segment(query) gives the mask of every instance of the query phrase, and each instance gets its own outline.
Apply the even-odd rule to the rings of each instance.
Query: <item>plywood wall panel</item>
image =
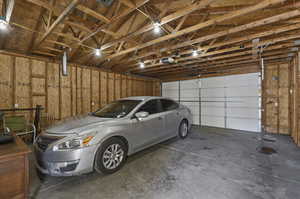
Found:
[[[91,88],[92,86],[91,90],[92,100],[91,98],[92,103],[91,105],[92,111],[95,111],[99,109],[100,107],[100,98],[99,94],[100,96],[99,87],[99,71],[93,70],[91,70]]]
[[[15,71],[15,97],[15,101],[16,107],[21,108],[30,108],[31,106],[31,98],[30,94],[31,88],[30,69],[30,60],[26,58],[17,57],[15,63],[16,70]],[[24,113],[25,116],[29,119],[30,114],[28,113]]]
[[[108,102],[111,102],[115,100],[115,80],[114,73],[108,73]]]
[[[71,75],[64,76],[62,75],[62,71],[61,69],[62,65],[60,65],[60,103],[61,108],[60,106],[61,111],[60,112],[62,120],[64,118],[70,117],[72,115],[71,106],[72,108],[71,93]]]
[[[47,69],[47,81],[48,85],[47,98],[47,102],[48,112],[49,116],[57,120],[61,119],[60,118],[59,111],[60,106],[59,105],[59,65],[54,63],[49,63]]]
[[[14,58],[10,56],[6,55],[1,55],[0,53],[0,96],[1,94],[0,101],[0,108],[12,108],[13,106],[13,81],[13,70]]]
[[[76,66],[72,65],[70,68],[71,82],[71,100],[72,104],[71,108],[72,114],[70,115],[75,116],[77,113],[77,97],[76,93],[77,89],[77,79]]]
[[[91,82],[91,76],[90,69],[85,68],[85,69],[82,70],[82,94],[83,98],[82,103],[83,114],[89,113],[91,110],[91,85],[90,80]]]
[[[127,85],[126,83],[127,90],[126,88],[127,92],[126,93],[127,95],[128,96],[133,96],[132,90],[133,86],[133,84],[132,77],[127,77],[127,83],[126,81]]]
[[[152,85],[155,84],[155,81],[150,81],[130,76],[117,74],[112,72],[101,71],[95,68],[89,68],[76,65],[69,65],[69,76],[62,76],[59,64],[55,63],[20,57],[16,57],[0,54],[0,89],[1,93],[0,104],[0,108],[13,108],[15,103],[21,108],[30,108],[40,104],[45,108],[44,112],[48,119],[60,120],[64,118],[94,111],[110,102],[123,97],[141,95],[153,95],[154,90]],[[20,114],[26,115],[28,119],[32,119],[31,114],[20,112]]]
[[[121,98],[121,75],[119,74],[115,74],[115,100],[117,100]]]
[[[278,105],[278,87],[279,89],[278,80],[278,66],[277,64],[275,65],[271,65],[267,67],[267,70],[265,74],[265,87],[264,85],[265,91],[265,100],[266,98],[265,104],[266,102],[265,109],[266,107],[265,115],[266,113],[265,120],[266,118],[265,124],[265,128],[267,132],[272,133],[278,133]]]
[[[100,82],[101,88],[100,87],[101,93],[100,92],[101,97],[101,107],[103,107],[107,104],[108,100],[108,94],[107,96],[108,92],[107,88],[108,86],[107,87],[108,83],[108,79],[107,76],[108,76],[107,72],[101,72],[101,84]]]
[[[44,94],[45,92],[44,93],[45,89],[45,83],[46,83],[44,78],[32,78],[32,93],[35,94]]]
[[[79,115],[83,113],[82,104],[83,99],[82,98],[82,68],[78,67],[76,67],[76,76],[77,74],[76,79],[76,102],[77,104],[76,109],[77,115]]]
[[[289,114],[290,98],[289,94],[290,84],[289,69],[289,65],[287,64],[280,64],[279,67],[278,71],[279,75],[279,88],[278,92],[279,98],[279,108],[278,106],[279,114],[279,133],[284,134],[290,134],[290,128],[289,123],[290,125],[289,119],[290,121]]]
[[[152,83],[155,84],[153,86],[153,90],[154,96],[161,96],[161,83],[156,81]]]
[[[138,94],[138,82],[136,78],[132,78],[132,96],[137,96]]]
[[[135,95],[139,96],[143,96],[143,91],[144,87],[143,82],[141,79],[137,79],[137,89],[136,87],[137,91],[137,94]]]
[[[42,61],[34,60],[32,60],[31,64],[32,70],[32,74],[35,75],[45,76],[46,70],[46,62]]]
[[[289,91],[290,87],[289,66],[288,64],[273,64],[271,65],[267,65],[265,73],[264,88],[264,98],[263,100],[265,109],[264,114],[265,114],[264,118],[264,122],[265,130],[270,133],[290,134],[291,130],[290,125],[290,95]]]
[[[125,75],[121,75],[121,98],[123,98],[127,97],[127,77]]]

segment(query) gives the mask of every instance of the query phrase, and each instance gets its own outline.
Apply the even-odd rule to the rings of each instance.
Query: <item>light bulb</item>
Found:
[[[160,27],[161,24],[158,22],[156,22],[153,24],[154,28],[154,33],[156,33],[156,34],[160,33],[161,28]]]
[[[1,19],[0,20],[0,30],[7,30],[8,24],[5,20]]]
[[[101,56],[101,49],[95,49],[95,55],[97,56]]]
[[[197,50],[193,50],[192,55],[193,56],[195,57],[198,56],[198,51]]]
[[[138,63],[140,64],[140,68],[144,68],[145,67],[145,63],[143,62]]]

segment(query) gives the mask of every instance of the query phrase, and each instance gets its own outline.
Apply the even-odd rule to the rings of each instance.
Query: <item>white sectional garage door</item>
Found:
[[[169,97],[189,107],[193,114],[193,122],[197,125],[210,126],[258,132],[260,131],[261,123],[261,117],[260,102],[261,98],[260,93],[260,80],[259,73],[252,73],[250,74],[236,75],[220,77],[216,77],[191,80],[173,82],[163,83],[162,89],[163,93],[163,96]]]

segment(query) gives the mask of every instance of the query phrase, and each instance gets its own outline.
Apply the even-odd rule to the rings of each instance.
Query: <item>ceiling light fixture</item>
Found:
[[[198,51],[197,50],[193,50],[192,55],[194,57],[198,56]]]
[[[159,22],[156,22],[153,24],[154,28],[153,30],[155,31],[153,32],[157,34],[160,33],[161,27],[160,29],[161,24]]]
[[[140,68],[145,68],[145,63],[141,61],[139,64],[140,66]]]
[[[96,50],[95,48],[95,55],[97,56],[101,56],[102,52],[101,54],[101,49],[97,48]]]
[[[8,23],[5,19],[5,17],[0,17],[0,30],[6,30],[8,27]]]

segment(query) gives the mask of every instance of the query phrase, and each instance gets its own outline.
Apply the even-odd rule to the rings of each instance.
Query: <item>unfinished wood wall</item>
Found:
[[[291,87],[290,91],[291,95],[291,119],[290,123],[291,127],[291,137],[293,138],[294,142],[300,146],[300,131],[299,133],[300,117],[299,111],[300,105],[300,86],[299,88],[300,80],[299,74],[300,70],[300,64],[299,57],[300,59],[299,52],[291,62],[290,64],[291,70],[290,68],[291,80]]]
[[[294,142],[300,147],[300,116],[299,112],[300,104],[300,86],[299,88],[300,80],[300,68],[299,53],[290,62],[267,65],[265,68],[265,79],[263,82],[263,103],[262,122],[265,126],[265,130],[270,133],[275,133],[289,135],[293,138]]]
[[[265,67],[265,77],[263,83],[263,123],[266,131],[270,133],[276,133],[289,135],[291,131],[290,126],[290,92],[289,94],[290,86],[290,67],[289,63],[279,63],[277,64],[270,64]]]
[[[107,72],[91,68],[72,65],[68,68],[69,76],[62,76],[59,64],[31,59],[0,54],[0,109],[7,108],[23,108],[34,107],[38,104],[43,106],[47,115],[55,120],[59,120],[68,117],[87,113],[96,110],[110,102],[123,97],[149,95],[160,95],[160,82],[156,80],[138,78],[130,76]],[[32,118],[32,114],[25,113],[27,118]]]

